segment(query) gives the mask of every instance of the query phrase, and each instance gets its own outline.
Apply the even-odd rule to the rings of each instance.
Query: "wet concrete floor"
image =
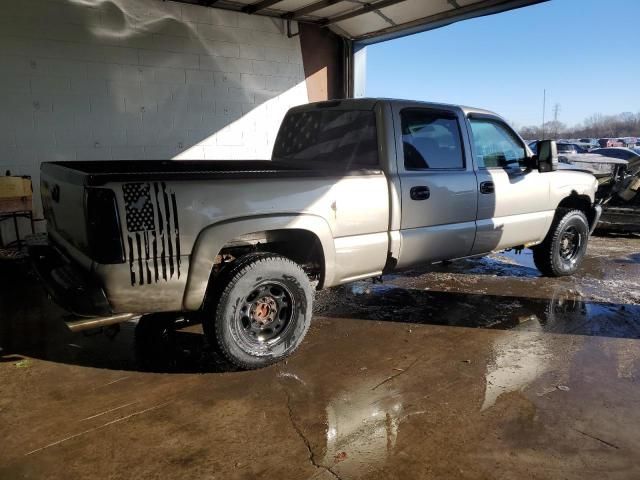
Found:
[[[640,237],[594,237],[583,270],[573,278],[542,279],[532,265],[530,255],[505,253],[388,277],[383,284],[361,282],[318,293],[315,318],[303,347],[288,361],[253,373],[232,371],[205,346],[200,327],[185,322],[178,331],[148,331],[135,343],[135,323],[124,324],[119,333],[71,334],[59,321],[64,312],[50,304],[25,265],[0,263],[0,478],[111,478],[276,479],[545,478],[640,478]]]

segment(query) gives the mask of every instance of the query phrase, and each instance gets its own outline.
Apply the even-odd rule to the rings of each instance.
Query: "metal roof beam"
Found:
[[[256,3],[248,5],[242,8],[242,12],[249,14],[253,14],[259,11],[270,7],[283,0],[263,0]]]
[[[288,12],[282,15],[282,18],[290,20],[296,20],[300,18],[323,8],[324,8],[341,2],[345,0],[321,0],[307,6],[291,12]]]
[[[372,4],[368,4],[361,8],[333,17],[328,18],[321,21],[321,25],[325,26],[345,20],[353,18],[359,16],[387,7],[404,2],[405,0],[383,0]]]

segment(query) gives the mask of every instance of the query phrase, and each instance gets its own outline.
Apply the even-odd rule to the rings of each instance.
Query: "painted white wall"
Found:
[[[28,0],[0,2],[0,171],[31,175],[37,190],[40,162],[56,160],[129,159],[236,159],[269,158],[277,130],[285,112],[291,107],[308,101],[298,37],[287,38],[284,24],[280,20],[161,0]],[[40,216],[40,201],[35,194],[36,214]],[[11,236],[3,226],[6,240]]]

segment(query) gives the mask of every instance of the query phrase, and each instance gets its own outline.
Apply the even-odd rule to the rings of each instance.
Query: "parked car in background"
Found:
[[[579,154],[584,153],[588,153],[593,149],[587,148],[586,148],[576,143],[574,144],[577,148],[577,151]]]
[[[599,146],[597,139],[587,138],[582,138],[575,142],[575,143],[586,150],[589,151],[595,148],[598,148]]]
[[[635,169],[636,167],[640,167],[640,154],[631,149],[622,147],[612,147],[610,148],[601,148],[593,150],[591,153],[619,159],[629,161],[629,169]]]
[[[623,145],[624,144],[616,139],[608,138],[602,138],[598,140],[598,143],[601,148],[616,147],[622,147]]]
[[[561,140],[557,142],[557,151],[560,161],[562,161],[564,155],[572,155],[579,154],[588,153],[588,150],[582,147],[576,143],[571,143],[565,140]],[[538,141],[536,140],[528,143],[528,146],[532,151],[535,155],[537,152],[537,147]]]
[[[557,143],[557,150],[559,161],[563,161],[566,155],[574,155],[588,153],[588,150],[585,149],[574,143]]]
[[[621,146],[629,148],[634,147],[637,141],[638,140],[634,137],[622,137],[624,138],[620,138],[616,139],[622,144]]]

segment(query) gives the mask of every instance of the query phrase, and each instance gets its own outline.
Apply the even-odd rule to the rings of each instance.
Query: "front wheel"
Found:
[[[301,343],[309,327],[312,313],[313,293],[308,277],[299,265],[283,256],[267,253],[255,253],[239,259],[216,279],[211,304],[203,320],[205,330],[211,342],[217,344],[223,355],[232,363],[240,368],[249,369],[259,368],[276,362],[292,354]]]
[[[555,277],[571,275],[577,271],[586,253],[589,235],[589,226],[585,214],[579,210],[559,210],[547,236],[541,244],[533,247],[533,256],[535,265],[543,275]]]

